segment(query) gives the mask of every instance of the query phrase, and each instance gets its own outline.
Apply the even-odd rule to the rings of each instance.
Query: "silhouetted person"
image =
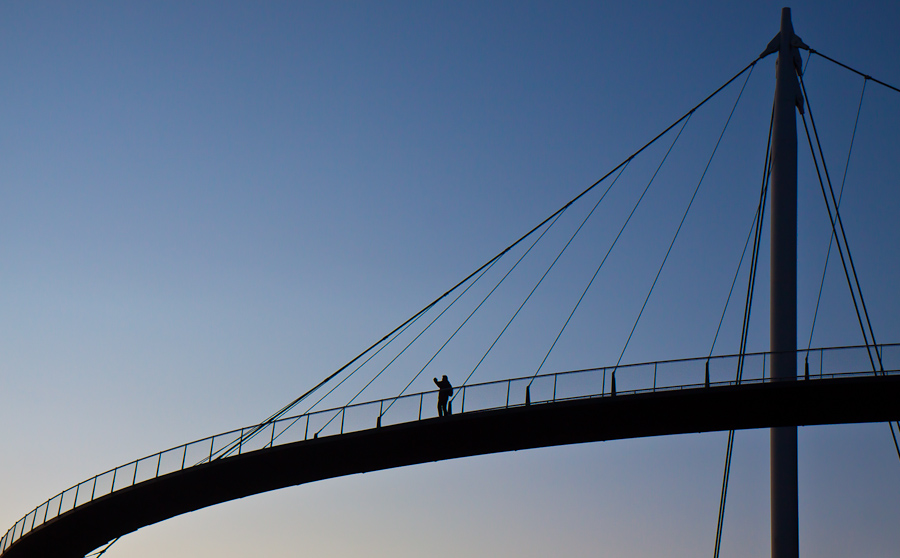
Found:
[[[449,400],[453,392],[453,388],[446,375],[443,375],[440,381],[436,378],[432,379],[439,389],[437,407],[438,413],[440,417],[452,415],[449,405]]]

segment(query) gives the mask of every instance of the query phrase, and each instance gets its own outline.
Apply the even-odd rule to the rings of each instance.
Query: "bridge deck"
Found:
[[[3,552],[3,557],[79,558],[112,539],[143,527],[193,510],[271,490],[346,475],[469,456],[567,444],[675,434],[798,425],[875,422],[900,419],[900,376],[859,377],[699,388],[539,404],[430,419],[282,445],[221,459],[154,478],[99,498],[63,514],[26,533]]]

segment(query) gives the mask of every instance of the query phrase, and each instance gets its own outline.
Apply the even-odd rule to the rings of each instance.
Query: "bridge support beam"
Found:
[[[796,316],[797,268],[797,145],[796,108],[802,109],[803,102],[797,76],[802,64],[797,47],[804,45],[793,31],[790,8],[782,8],[780,31],[763,54],[777,53],[771,168],[771,213],[770,340],[772,379],[786,381],[797,380],[797,320]],[[797,427],[773,427],[770,432],[771,547],[773,558],[799,558]]]
[[[0,558],[80,558],[107,542],[146,526],[190,511],[276,489],[331,478],[462,457],[569,444],[714,431],[767,428],[773,426],[876,422],[900,419],[900,373],[817,380],[702,387],[560,401],[436,417],[360,431],[277,445],[177,470],[98,497],[37,526],[7,546]]]

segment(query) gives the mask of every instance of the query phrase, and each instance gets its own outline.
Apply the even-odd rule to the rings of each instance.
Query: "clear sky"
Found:
[[[174,445],[261,420],[329,374],[572,198],[756,58],[779,29],[780,2],[687,2],[255,3],[7,2],[0,5],[0,287],[0,424],[5,425],[0,463],[0,531],[53,494],[106,469]],[[715,433],[570,446],[456,460],[337,479],[265,494],[181,516],[127,536],[108,552],[109,558],[280,556],[711,556],[727,434]],[[758,196],[774,79],[774,57],[758,64],[623,362],[707,355]],[[629,230],[547,365],[548,370],[614,364],[739,89],[733,86],[692,119]],[[900,466],[886,424],[800,428],[801,556],[894,556],[900,545]],[[879,342],[900,342],[898,293],[900,94],[868,84],[841,209]],[[474,381],[531,374],[625,215],[671,141],[671,137],[623,174],[622,188],[590,225],[508,344]],[[794,2],[794,28],[809,46],[890,83],[900,85],[900,5],[895,2]],[[768,430],[737,433],[722,556],[759,556],[768,553]],[[806,78],[833,178],[843,172],[863,79],[813,57]],[[821,197],[801,135],[798,344],[806,347],[828,236]],[[861,343],[839,266],[829,265],[813,346]],[[412,387],[422,391],[442,372],[458,383],[468,371],[483,327]],[[767,251],[765,247],[749,349],[767,348]],[[737,352],[741,303],[732,304],[716,353]]]

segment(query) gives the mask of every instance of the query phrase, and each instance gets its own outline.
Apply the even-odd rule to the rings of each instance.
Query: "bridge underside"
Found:
[[[456,415],[289,444],[195,466],[129,487],[81,506],[29,532],[4,552],[4,558],[79,558],[112,539],[168,518],[219,503],[268,491],[334,477],[469,456],[551,446],[629,438],[779,426],[874,422],[900,419],[900,375],[701,388],[553,403]]]

